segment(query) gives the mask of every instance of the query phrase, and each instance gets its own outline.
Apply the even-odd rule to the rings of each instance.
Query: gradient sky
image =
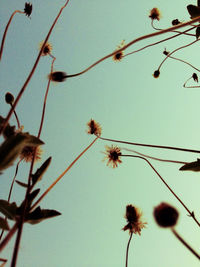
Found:
[[[22,238],[18,260],[18,267],[118,267],[125,266],[125,255],[129,234],[121,230],[126,223],[124,216],[126,205],[132,204],[142,209],[144,220],[149,223],[140,236],[134,235],[130,246],[129,259],[129,267],[198,267],[199,261],[167,230],[162,229],[157,226],[152,216],[153,208],[164,201],[173,205],[180,211],[180,218],[176,229],[194,249],[199,250],[200,242],[198,227],[158,178],[151,168],[143,160],[131,158],[122,158],[122,164],[115,169],[110,168],[103,162],[105,146],[113,144],[98,139],[94,145],[63,178],[41,203],[42,208],[55,209],[61,212],[62,216],[45,221],[37,225],[25,225]],[[45,143],[41,162],[36,164],[35,168],[39,167],[48,157],[52,155],[52,163],[39,185],[43,192],[94,138],[86,133],[86,124],[92,118],[101,124],[103,137],[150,144],[165,145],[199,149],[199,139],[200,89],[191,89],[183,88],[183,84],[195,72],[192,68],[180,62],[168,59],[161,69],[161,76],[155,80],[152,75],[164,58],[163,52],[165,48],[170,51],[196,39],[184,36],[146,49],[141,52],[126,57],[118,64],[110,58],[83,75],[69,79],[65,82],[57,84],[51,83],[47,102],[44,126],[41,138]],[[190,17],[185,6],[189,4],[196,5],[196,1],[176,0],[158,1],[83,0],[75,1],[71,0],[63,12],[49,39],[53,48],[52,53],[56,58],[54,69],[72,74],[80,71],[102,57],[115,50],[123,39],[127,43],[142,35],[153,32],[148,12],[154,7],[160,8],[162,19],[154,24],[160,28],[170,27],[173,19],[187,21]],[[4,101],[5,93],[9,91],[16,96],[24,83],[36,59],[40,42],[44,40],[48,31],[64,2],[60,0],[54,1],[45,0],[40,1],[32,0],[33,12],[30,19],[21,14],[16,14],[11,24],[6,38],[3,56],[0,65],[0,115],[6,116],[10,108]],[[17,113],[25,131],[37,136],[42,110],[42,106],[52,59],[48,57],[42,57],[36,71],[16,109]],[[153,165],[190,209],[195,211],[196,217],[200,220],[200,200],[199,196],[200,180],[199,173],[179,172],[180,165],[151,161]],[[196,160],[198,154],[119,145],[151,156],[190,162]],[[0,4],[0,34],[1,38],[10,16],[15,9],[24,9],[24,1],[2,0]],[[174,55],[199,67],[199,43],[178,52]],[[1,177],[0,198],[6,199],[16,166],[17,160],[13,167],[5,171]],[[162,36],[137,43],[125,51],[127,53],[171,35]],[[16,184],[13,191],[12,200],[18,203],[24,198],[25,190]],[[29,164],[23,162],[20,166],[17,179],[25,182],[28,174]],[[3,258],[11,258],[14,241],[14,237],[2,254]],[[11,117],[10,124],[16,124],[15,118]]]

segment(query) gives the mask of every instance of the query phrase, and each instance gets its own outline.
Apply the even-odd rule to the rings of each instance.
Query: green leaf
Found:
[[[7,221],[5,218],[0,217],[0,228],[4,230],[9,230],[10,229]]]
[[[29,133],[18,133],[8,138],[1,144],[0,149],[0,171],[5,169],[9,167],[13,164],[15,160],[19,155],[24,147],[25,146],[36,146],[44,144],[39,138],[33,136],[28,134]]]
[[[199,6],[189,5],[188,4],[187,9],[190,15],[191,20],[192,19],[196,17],[200,16],[200,7]]]
[[[15,202],[11,203],[7,202],[9,201],[4,200],[0,200],[0,212],[4,214],[8,219],[10,219],[14,220],[16,215],[17,210],[17,206]]]
[[[40,189],[37,189],[35,190],[31,193],[28,195],[28,203],[30,207],[33,201],[40,191]]]
[[[39,167],[33,176],[32,174],[32,186],[33,186],[39,181],[43,178],[42,177],[46,171],[49,166],[51,162],[51,159],[53,158],[49,157],[42,165],[40,168]]]
[[[200,171],[200,159],[196,159],[198,160],[190,163],[187,163],[180,168],[179,170],[182,171],[193,171],[197,172]]]
[[[196,38],[198,39],[200,35],[200,27],[197,27],[196,30]]]
[[[33,212],[29,213],[27,217],[26,218],[26,222],[31,224],[35,224],[39,223],[44,220],[49,219],[53,217],[61,215],[61,213],[55,210],[43,209],[40,208],[40,206],[36,208]]]
[[[28,186],[29,185],[18,180],[15,180],[16,183],[21,186],[27,188]]]

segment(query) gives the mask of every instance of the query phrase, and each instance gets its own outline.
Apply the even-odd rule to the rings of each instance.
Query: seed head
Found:
[[[13,104],[14,100],[14,96],[9,92],[7,92],[5,96],[5,100],[7,104]]]
[[[158,8],[153,8],[150,12],[149,18],[151,18],[153,20],[158,20],[159,21],[161,17],[161,14]]]
[[[153,75],[154,78],[158,78],[160,74],[160,71],[158,70],[156,70]]]
[[[123,50],[119,52],[116,52],[116,54],[114,54],[112,58],[114,60],[112,61],[119,62],[122,60],[122,59],[124,55],[124,51]],[[121,43],[120,44],[119,46],[118,44],[116,51],[124,47],[125,43],[125,42],[123,39]]]
[[[172,206],[168,204],[163,202],[161,204],[154,208],[154,217],[158,225],[161,227],[167,228],[168,227],[173,227],[176,225],[179,215],[178,211]]]
[[[144,228],[147,223],[148,222],[143,222],[141,218],[142,217],[142,213],[139,209],[134,206],[130,204],[126,206],[126,211],[125,218],[127,221],[127,225],[121,230],[127,231],[125,230],[129,230],[130,235],[132,233],[138,234],[137,233],[140,235],[141,233],[141,229]]]
[[[48,77],[49,77],[51,81],[58,82],[64,82],[66,80],[67,76],[67,74],[65,72],[57,71],[55,72],[50,73]]]
[[[112,165],[110,166],[114,168],[118,167],[118,164],[122,163],[120,156],[122,155],[121,152],[120,148],[116,146],[111,145],[111,147],[107,146],[106,147],[106,153],[105,151],[106,156],[103,160],[108,159],[107,166]]]
[[[172,19],[172,24],[173,26],[177,25],[181,23],[178,19],[174,19],[173,21]]]
[[[26,16],[30,17],[30,16],[32,12],[32,4],[31,3],[27,3],[26,1],[25,5],[24,12]]]
[[[97,136],[100,136],[101,134],[101,129],[102,131],[100,124],[95,121],[96,120],[91,119],[87,124],[88,125],[88,129],[87,133],[89,134],[93,134]]]
[[[22,151],[20,155],[20,159],[24,160],[26,162],[31,162],[33,158],[34,154],[34,150],[36,149],[35,156],[35,162],[40,160],[41,159],[42,149],[41,150],[40,146],[36,147],[29,146],[25,146]]]
[[[47,42],[44,47],[42,52],[42,56],[46,56],[50,54],[51,54],[52,49],[52,45],[51,44]],[[44,42],[41,42],[39,46],[39,49],[41,49],[43,45]]]

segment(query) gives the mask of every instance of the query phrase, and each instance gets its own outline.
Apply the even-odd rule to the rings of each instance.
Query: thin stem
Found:
[[[67,0],[65,4],[61,8],[52,25],[45,39],[37,57],[33,67],[24,84],[15,100],[15,101],[13,104],[13,108],[11,109],[10,110],[4,122],[2,127],[0,129],[0,135],[3,132],[11,116],[17,105],[25,90],[34,73],[36,68],[38,64],[42,54],[45,46],[51,34],[53,29],[61,14],[63,10],[67,5],[69,1],[70,0]]]
[[[15,116],[17,122],[18,128],[19,130],[20,128],[20,124],[16,111],[13,109],[13,112]],[[11,104],[11,108],[13,108],[13,106],[11,102],[10,106]]]
[[[24,14],[24,12],[19,10],[17,10],[13,12],[6,26],[3,36],[0,49],[0,60],[1,60],[3,52],[3,51],[5,40],[9,26],[15,14],[18,13]]]
[[[196,40],[186,45],[180,47],[176,49],[169,53],[166,57],[161,63],[158,68],[159,71],[161,67],[164,63],[171,55],[179,50],[180,50],[189,46],[199,41],[199,39],[196,39]]]
[[[100,137],[99,137],[101,140],[114,142],[126,144],[131,145],[139,146],[150,147],[164,149],[175,150],[188,152],[195,153],[200,153],[200,150],[195,150],[191,149],[183,148],[168,146],[153,145],[147,144],[137,143],[124,141],[113,139],[106,138]]]
[[[40,137],[43,125],[45,113],[46,107],[47,98],[49,90],[51,80],[49,76],[48,83],[46,91],[44,100],[43,107],[42,115],[39,129],[38,133],[38,137],[37,135],[38,139]],[[49,55],[53,58],[51,66],[51,74],[53,71],[53,67],[54,61],[57,59],[51,55]]]
[[[11,195],[14,183],[18,172],[18,168],[20,163],[22,160],[23,159],[20,159],[17,164],[15,174],[12,181],[9,192],[8,201],[9,203],[10,201]],[[0,235],[0,240],[1,240],[4,233],[4,232],[3,228]],[[6,216],[5,218],[7,218]]]
[[[195,26],[191,28],[184,31],[180,33],[164,39],[151,44],[145,46],[141,48],[131,52],[124,55],[123,57],[125,57],[138,52],[143,50],[147,48],[161,43],[172,39],[177,37],[187,32],[192,30],[193,29],[197,27]]]
[[[49,187],[33,205],[31,208],[31,211],[35,209],[36,207],[41,201],[48,193],[61,179],[71,168],[85,152],[97,141],[98,138],[99,140],[99,136],[97,136],[92,142],[92,143],[83,150],[75,159],[59,176]]]
[[[160,28],[156,28],[154,25],[154,20],[152,20],[151,23],[152,28],[159,31],[164,30]],[[195,34],[183,33],[186,35],[195,37],[196,35]],[[172,31],[170,32],[180,33],[182,32],[176,31]],[[200,26],[198,25],[196,26],[194,27],[196,27]]]
[[[181,62],[188,65],[197,71],[200,72],[200,70],[199,69],[195,67],[191,64],[188,62],[178,58],[174,57],[173,57],[169,55],[168,57]]]
[[[125,148],[121,148],[121,150],[123,150],[135,153],[146,158],[150,158],[150,159],[158,161],[165,162],[180,164],[186,164],[190,162],[177,161],[165,159],[162,159],[146,155],[147,154],[143,154],[134,150],[129,149]]]
[[[164,179],[153,166],[146,158],[140,156],[132,155],[123,155],[123,154],[120,156],[129,157],[133,157],[141,159],[146,161],[153,170],[165,185],[174,196],[180,203],[185,209],[198,225],[200,228],[200,223],[198,221],[195,217],[194,212],[191,212],[188,208],[183,202],[171,188],[166,182]]]
[[[186,242],[177,232],[173,227],[171,230],[173,233],[185,247],[192,252],[193,256],[194,254],[200,261],[200,255],[187,243]]]
[[[187,22],[165,29],[158,32],[151,33],[137,38],[133,40],[126,45],[119,49],[105,56],[94,63],[82,71],[81,72],[69,75],[67,75],[67,78],[75,77],[81,75],[85,73],[103,61],[122,51],[123,51],[132,45],[142,40],[143,40],[154,37],[159,35],[164,34],[168,32],[170,32],[177,29],[190,25],[195,22],[199,21],[200,17],[197,17]]]
[[[129,247],[133,234],[131,231],[130,236],[130,237],[128,241],[126,252],[126,263],[125,267],[128,267],[128,255]]]
[[[18,223],[16,222],[10,230],[6,236],[0,244],[0,252],[4,249],[7,244],[15,233],[18,227]]]

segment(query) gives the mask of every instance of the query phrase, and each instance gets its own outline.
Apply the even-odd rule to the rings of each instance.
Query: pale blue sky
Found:
[[[123,163],[116,169],[109,168],[103,161],[105,146],[113,144],[99,141],[85,154],[41,203],[41,207],[55,209],[61,212],[62,216],[34,225],[25,225],[18,260],[18,267],[118,267],[125,266],[125,253],[129,235],[121,230],[127,221],[123,218],[127,203],[140,207],[148,224],[147,228],[143,230],[141,236],[134,235],[129,251],[129,266],[138,267],[199,267],[199,261],[177,241],[170,231],[159,228],[154,221],[152,214],[153,208],[163,201],[169,202],[179,210],[181,216],[176,230],[198,251],[200,244],[198,227],[164,186],[146,163],[138,159],[122,158]],[[199,137],[200,89],[186,89],[182,86],[194,71],[189,67],[171,59],[164,64],[159,79],[154,79],[152,75],[164,57],[162,53],[165,47],[170,51],[193,40],[193,37],[181,37],[124,58],[119,64],[108,59],[83,75],[59,84],[51,84],[47,102],[45,122],[41,138],[45,143],[41,163],[37,164],[36,169],[48,157],[52,155],[52,163],[40,184],[41,194],[94,138],[86,134],[86,124],[92,117],[101,124],[103,137],[112,138],[136,142],[194,148],[199,149]],[[186,6],[197,2],[184,0],[154,1],[84,0],[75,1],[71,0],[63,12],[49,39],[53,47],[52,53],[56,58],[54,69],[72,74],[82,70],[100,58],[113,51],[124,39],[126,44],[137,37],[154,31],[151,27],[151,21],[148,17],[150,9],[157,7],[161,10],[162,18],[159,23],[155,23],[158,27],[165,28],[171,26],[171,21],[177,18],[181,21],[189,20]],[[10,26],[5,43],[4,53],[0,65],[0,114],[6,116],[9,108],[4,102],[4,94],[9,91],[16,96],[21,88],[36,59],[39,43],[44,40],[52,23],[64,1],[59,0],[55,1],[33,1],[33,12],[30,19],[21,14],[15,16]],[[50,71],[51,57],[42,57],[35,73],[16,110],[24,130],[36,135],[39,127],[43,100],[48,80],[47,76]],[[199,173],[179,172],[179,165],[151,161],[156,168],[169,184],[200,220],[199,194],[200,180]],[[186,153],[125,146],[144,153],[158,157],[184,161],[194,161],[199,155]],[[24,10],[24,1],[2,0],[0,4],[0,33],[1,39],[7,22],[12,12],[17,9]],[[176,54],[199,68],[199,43]],[[15,169],[15,165],[1,176],[0,198],[6,198]],[[15,184],[12,200],[19,203],[24,196],[24,190]],[[18,179],[26,182],[29,166],[23,162],[19,168]],[[163,36],[138,43],[127,50],[129,52],[155,41],[160,40]],[[11,258],[14,239],[3,253],[2,257]],[[15,125],[15,120],[12,116],[10,123]]]

